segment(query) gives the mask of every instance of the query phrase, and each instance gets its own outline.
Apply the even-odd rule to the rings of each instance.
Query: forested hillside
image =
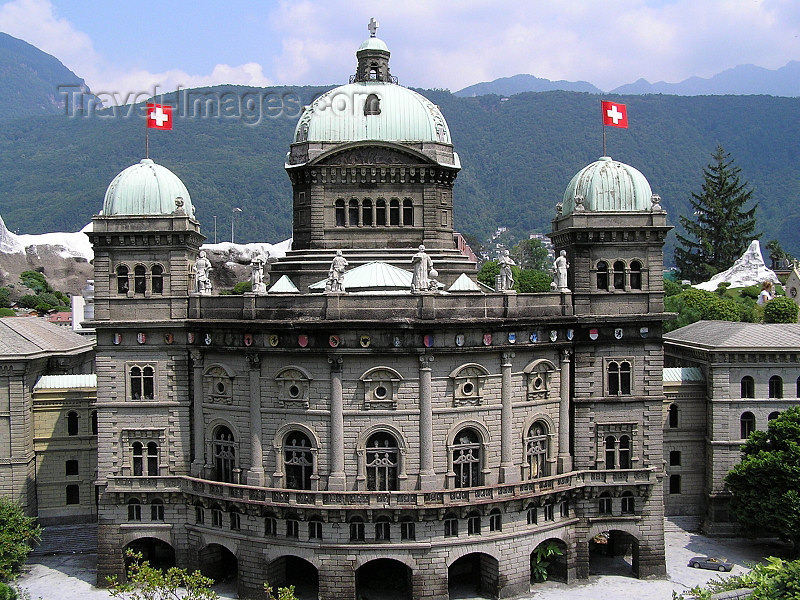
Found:
[[[703,170],[719,142],[731,153],[760,205],[757,214],[763,242],[776,237],[786,251],[800,256],[800,238],[797,234],[800,190],[800,99],[762,96],[711,96],[689,97],[653,95],[615,97],[628,106],[630,129],[607,129],[608,154],[643,171],[675,224],[687,208],[691,191],[699,191]],[[498,226],[506,225],[521,237],[532,231],[548,232],[555,207],[573,174],[602,154],[599,95],[560,91],[520,94],[503,101],[497,95],[463,99],[441,90],[421,91],[439,105],[448,122],[463,168],[455,184],[456,228],[484,239]],[[58,116],[17,119],[6,123],[0,135],[0,212],[10,230],[25,233],[80,229],[101,208],[106,186],[119,171],[144,157],[144,118],[100,113],[85,117]],[[187,184],[205,233],[213,237],[213,215],[217,215],[219,241],[229,239],[232,207],[243,207],[236,219],[236,241],[277,241],[289,237],[291,230],[291,189],[283,167],[298,112],[290,108],[285,116],[263,119],[256,125],[246,125],[241,118],[177,117],[173,131],[150,133],[151,158],[174,171]],[[214,92],[295,93],[306,103],[321,88],[283,88],[276,90],[216,87]]]

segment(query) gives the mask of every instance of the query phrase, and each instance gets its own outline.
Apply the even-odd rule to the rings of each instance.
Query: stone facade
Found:
[[[740,448],[748,434],[755,429],[766,429],[768,421],[781,411],[800,402],[800,325],[739,323],[715,321],[700,321],[665,335],[665,351],[667,366],[694,369],[701,374],[676,386],[666,384],[665,421],[665,461],[669,461],[669,453],[679,441],[684,447],[680,457],[691,456],[690,464],[666,466],[674,491],[664,496],[668,512],[680,511],[684,514],[703,514],[705,531],[721,534],[732,534],[736,530],[728,509],[730,497],[724,486],[724,477],[741,458]],[[674,411],[674,427],[670,427],[670,413]]]
[[[191,213],[96,216],[91,237],[95,250],[95,327],[97,332],[99,536],[98,579],[123,571],[125,547],[140,549],[155,563],[200,568],[215,578],[236,577],[241,597],[260,597],[263,582],[298,585],[303,594],[328,600],[350,599],[381,586],[415,599],[443,600],[461,585],[490,597],[528,592],[537,548],[546,543],[561,550],[549,570],[549,576],[569,582],[587,576],[595,552],[627,554],[638,577],[665,575],[663,527],[662,245],[668,228],[664,211],[651,209],[649,196],[621,211],[558,215],[551,238],[570,263],[568,287],[548,293],[411,291],[383,281],[353,292],[218,296],[191,293],[191,270],[203,238]],[[417,243],[431,244],[435,268],[453,279],[463,273],[474,281],[475,263],[458,252],[449,215],[457,161],[441,114],[423,104],[433,139],[314,140],[314,119],[301,116],[287,169],[293,182],[299,250],[272,265],[272,276],[287,274],[300,290],[324,276],[337,247],[353,267],[352,254],[408,268]],[[411,198],[408,230],[399,204],[401,226],[371,214],[368,235],[350,225],[349,202],[358,193],[352,221],[364,225],[364,188],[376,198]],[[379,79],[387,87],[380,114],[417,106],[397,84]],[[383,42],[367,40],[358,57],[389,59]],[[612,264],[611,279],[598,278],[598,264]],[[377,114],[369,103],[364,108],[365,128]],[[339,199],[345,199],[344,225],[336,219]],[[368,157],[394,157],[382,167]]]

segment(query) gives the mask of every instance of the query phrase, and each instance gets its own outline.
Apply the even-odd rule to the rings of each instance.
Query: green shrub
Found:
[[[0,308],[0,318],[5,317],[12,317],[16,315],[15,311],[13,309],[7,308]]]
[[[27,517],[20,505],[4,497],[0,497],[0,581],[8,580],[18,573],[32,549],[30,544],[40,539],[41,529],[36,523],[34,518]]]
[[[34,295],[26,295],[19,298],[18,305],[23,308],[34,309],[39,302],[38,296]]]
[[[521,293],[533,293],[550,291],[550,287],[552,280],[552,275],[545,271],[529,269],[521,269],[518,273],[514,273],[515,281],[515,289]]]
[[[8,308],[11,306],[10,297],[10,289],[6,287],[0,287],[0,308]]]
[[[12,587],[5,583],[0,582],[0,600],[17,600],[17,593]]]
[[[500,265],[495,261],[485,261],[479,271],[477,277],[478,281],[494,289],[495,285],[495,278],[500,272]]]
[[[25,271],[20,274],[20,280],[22,284],[37,293],[48,292],[52,291],[52,290],[45,277],[42,273],[35,271]]]
[[[756,285],[745,287],[740,289],[740,294],[745,297],[751,298],[757,300],[761,290],[761,286]]]
[[[231,292],[236,295],[242,295],[247,292],[252,292],[252,281],[244,281],[236,284]]]
[[[798,305],[792,300],[785,296],[778,296],[764,305],[764,321],[768,323],[797,323],[798,319]]]
[[[673,296],[681,293],[684,289],[680,283],[665,277],[664,280],[664,285],[665,297]]]

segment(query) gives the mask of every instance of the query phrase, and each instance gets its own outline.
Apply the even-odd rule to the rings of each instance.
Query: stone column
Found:
[[[513,457],[514,453],[512,395],[512,360],[516,355],[512,352],[506,352],[502,353],[501,370],[501,451],[500,482],[505,484],[519,481],[519,471],[515,470]]]
[[[433,355],[421,355],[419,358],[420,362],[419,375],[419,439],[420,465],[419,490],[435,490],[437,486],[433,463],[433,439],[432,388],[432,371],[431,364],[434,360]]]
[[[331,364],[330,387],[330,471],[327,489],[331,491],[344,491],[346,487],[346,476],[344,470],[344,429],[343,406],[342,375],[342,357],[329,357],[327,361]]]
[[[260,354],[251,352],[247,357],[249,365],[250,409],[249,415],[250,427],[250,437],[251,449],[250,468],[246,476],[246,485],[259,486],[264,486],[263,450],[262,445],[262,431],[260,381]]]
[[[198,350],[191,350],[190,353],[193,365],[193,423],[192,427],[193,439],[193,448],[194,458],[191,467],[191,475],[195,477],[202,477],[204,473],[205,457],[205,433],[203,409],[203,358],[202,353]]]
[[[558,444],[559,448],[558,453],[557,469],[559,474],[568,472],[572,470],[572,457],[569,450],[570,432],[569,401],[570,403],[570,350],[564,349],[562,351],[560,375],[560,398],[559,411]]]

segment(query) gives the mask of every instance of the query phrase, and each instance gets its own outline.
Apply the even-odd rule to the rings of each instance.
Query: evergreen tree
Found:
[[[752,190],[747,189],[748,183],[740,181],[740,169],[719,144],[712,156],[714,161],[703,170],[704,181],[701,194],[692,193],[691,203],[695,218],[680,216],[680,222],[687,236],[676,235],[681,246],[675,249],[675,262],[683,278],[695,282],[708,280],[715,274],[731,267],[747,248],[751,240],[760,237],[755,232],[756,225],[755,212],[757,204],[747,210],[746,206],[751,200]]]

